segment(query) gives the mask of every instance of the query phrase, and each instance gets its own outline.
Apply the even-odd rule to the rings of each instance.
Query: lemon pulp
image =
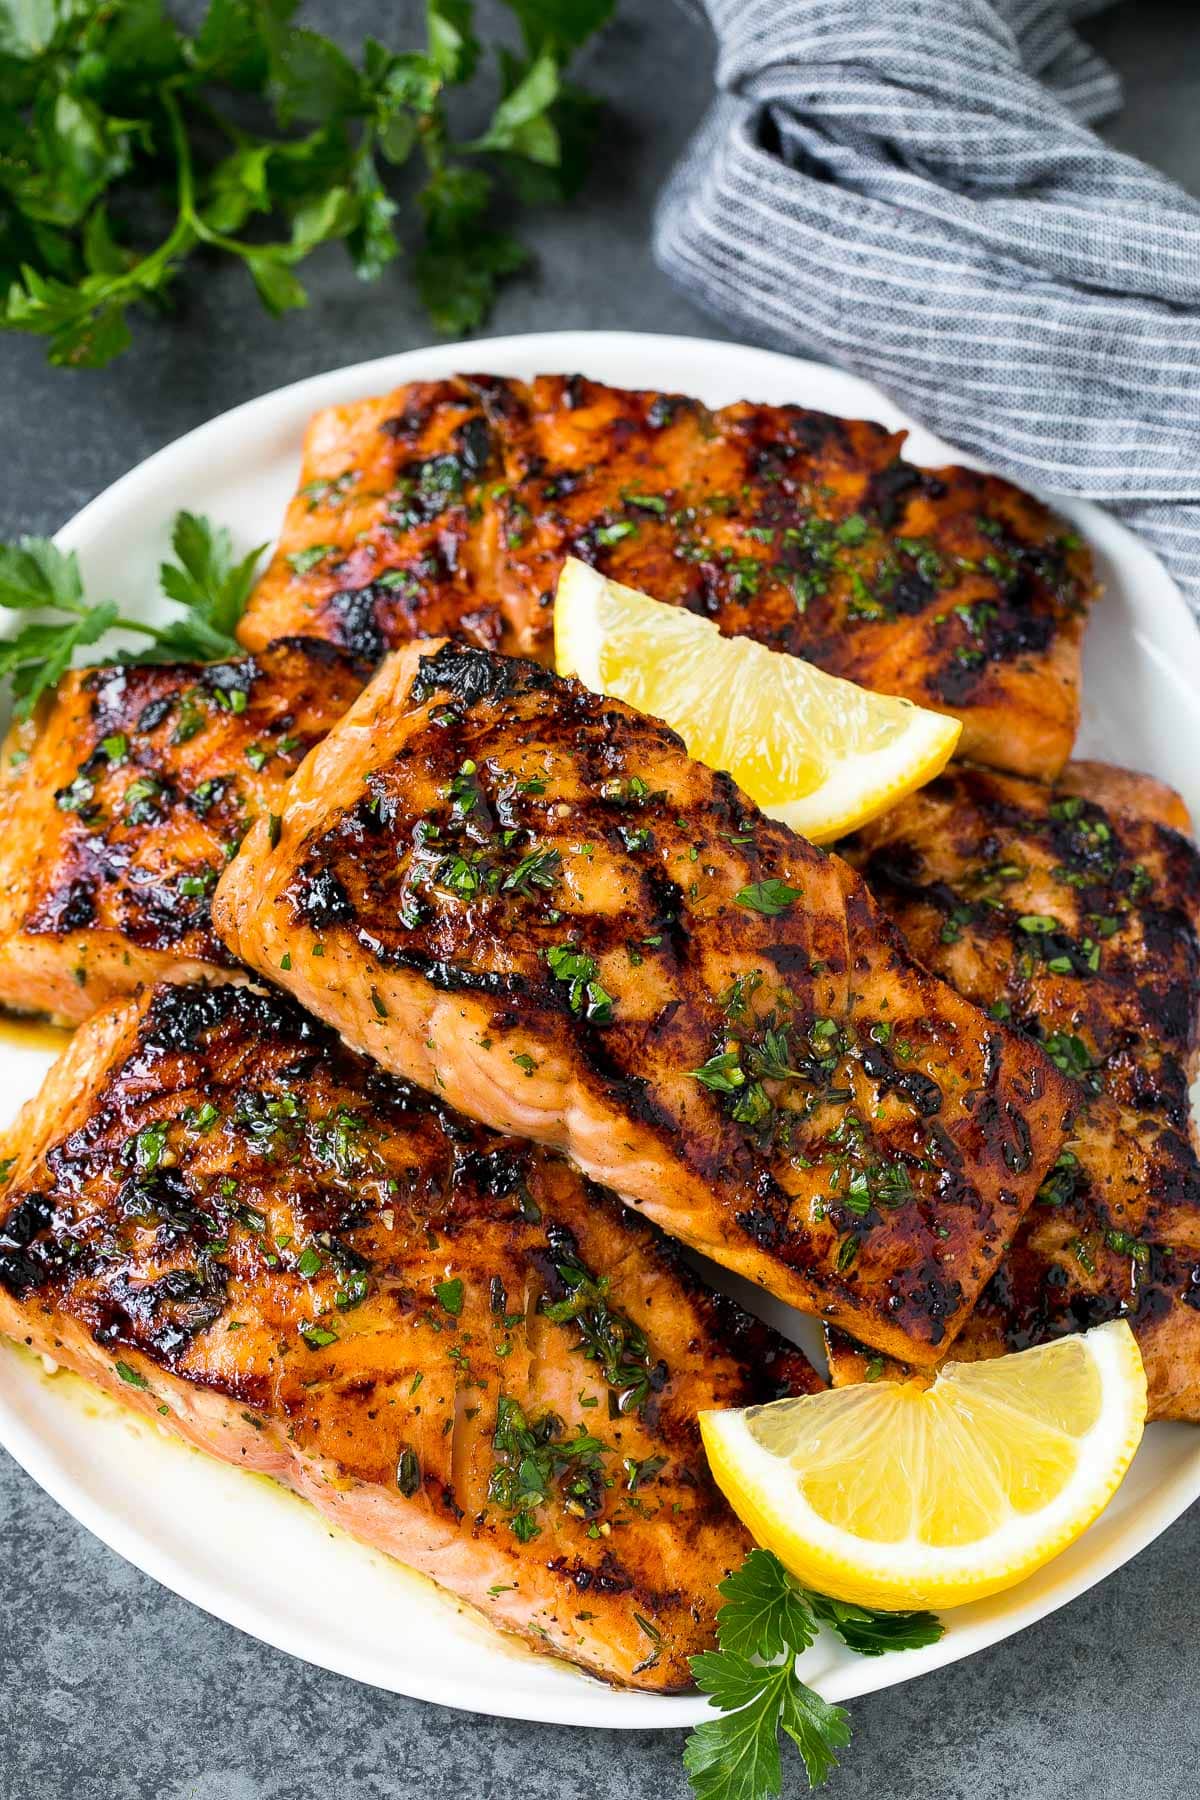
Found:
[[[1145,1376],[1129,1325],[1119,1321],[1084,1334],[987,1362],[947,1364],[930,1387],[901,1382],[864,1384],[732,1413],[705,1413],[700,1422],[716,1480],[758,1539],[808,1583],[840,1598],[868,1605],[952,1605],[1010,1586],[1075,1540],[1114,1494],[1141,1439],[1146,1407]]]
[[[936,774],[950,757],[961,730],[961,722],[896,697],[878,694],[743,637],[724,637],[713,623],[611,581],[573,558],[562,571],[556,596],[555,637],[557,670],[664,720],[680,733],[691,756],[711,767],[728,771],[762,810],[821,842],[860,825]]]

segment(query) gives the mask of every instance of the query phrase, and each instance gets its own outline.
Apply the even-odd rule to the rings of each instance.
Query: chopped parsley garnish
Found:
[[[366,1299],[369,1289],[368,1275],[364,1269],[346,1269],[341,1273],[340,1284],[335,1293],[335,1304],[339,1310],[343,1312],[351,1310],[361,1304]]]
[[[1089,1248],[1084,1239],[1077,1236],[1070,1245],[1071,1252],[1082,1268],[1090,1275],[1095,1275],[1095,1264]]]
[[[860,1241],[857,1235],[850,1233],[843,1238],[839,1246],[835,1261],[835,1268],[838,1273],[844,1273],[849,1270],[857,1259],[860,1245]]]
[[[327,1347],[339,1341],[335,1332],[314,1322],[304,1322],[299,1327],[301,1337],[311,1351]]]
[[[559,1281],[565,1291],[561,1298],[541,1301],[539,1311],[554,1323],[574,1326],[580,1336],[576,1347],[588,1361],[595,1363],[609,1388],[613,1389],[617,1412],[622,1414],[640,1410],[666,1380],[666,1366],[654,1360],[644,1331],[627,1315],[610,1304],[608,1277],[596,1277],[579,1259],[573,1245],[559,1244],[551,1235],[550,1244]]]
[[[124,816],[127,823],[136,826],[151,822],[157,818],[159,809],[158,804],[163,795],[163,784],[154,777],[146,775],[135,778],[126,788],[123,797]]]
[[[625,850],[632,853],[650,848],[653,843],[653,834],[648,826],[628,827],[623,825],[618,827],[618,834]]]
[[[689,1072],[691,1077],[714,1092],[732,1094],[745,1085],[746,1077],[742,1067],[740,1045],[717,1053],[702,1066]]]
[[[1047,1035],[1042,1048],[1062,1073],[1080,1081],[1087,1081],[1101,1065],[1094,1060],[1085,1042],[1076,1035],[1058,1032]]]
[[[499,1395],[493,1443],[495,1462],[488,1484],[488,1500],[510,1514],[511,1529],[520,1542],[529,1542],[542,1531],[535,1514],[557,1495],[565,1511],[588,1520],[602,1512],[604,1490],[600,1462],[608,1447],[579,1427],[572,1438],[565,1437],[566,1426],[560,1417],[550,1411],[531,1422],[518,1402],[503,1394]]]
[[[115,1364],[116,1371],[122,1382],[135,1388],[147,1391],[149,1390],[149,1384],[143,1375],[123,1360],[117,1360]]]
[[[561,853],[552,848],[541,848],[527,853],[501,883],[502,890],[526,896],[534,889],[548,890],[553,887],[561,868]]]
[[[214,887],[218,878],[217,871],[209,868],[201,872],[183,876],[179,879],[178,890],[181,896],[188,898],[202,898]]]
[[[611,546],[635,534],[638,528],[635,522],[628,520],[622,520],[597,527],[594,533],[596,543],[603,547]]]
[[[1118,1254],[1127,1255],[1139,1264],[1147,1264],[1150,1259],[1150,1246],[1127,1233],[1115,1229],[1106,1231],[1105,1240],[1108,1247]]]
[[[291,569],[298,575],[304,575],[312,570],[329,555],[333,553],[335,546],[323,542],[289,554],[286,559]]]
[[[802,890],[793,888],[778,878],[770,878],[742,888],[734,897],[737,905],[769,917],[778,916],[789,909],[796,899],[800,897]]]
[[[314,479],[300,488],[300,495],[308,501],[308,511],[312,512],[321,506],[336,507],[341,505],[357,480],[357,471],[348,468],[336,477]]]
[[[438,1302],[447,1313],[456,1318],[461,1315],[464,1296],[464,1287],[462,1279],[456,1277],[435,1283],[434,1290]]]
[[[167,1125],[162,1121],[143,1129],[132,1141],[132,1157],[138,1168],[148,1172],[156,1169],[159,1165],[166,1147],[167,1135]]]
[[[581,1014],[593,1023],[601,1025],[610,1023],[613,1016],[613,999],[597,980],[598,968],[596,961],[573,944],[567,943],[545,951],[546,960],[553,976],[568,987],[568,1005],[573,1013]]]
[[[623,1459],[623,1466],[626,1472],[626,1489],[630,1492],[636,1492],[642,1487],[650,1484],[666,1465],[667,1458],[655,1455],[640,1461],[629,1456]]]

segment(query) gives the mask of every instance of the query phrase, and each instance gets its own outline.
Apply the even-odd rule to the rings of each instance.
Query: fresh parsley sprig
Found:
[[[293,23],[297,0],[213,0],[192,36],[172,19],[163,0],[0,0],[0,327],[44,336],[52,364],[99,367],[128,348],[131,308],[164,305],[189,258],[201,250],[241,260],[267,310],[279,315],[308,301],[295,267],[323,242],[343,240],[359,278],[373,281],[400,252],[399,213],[387,172],[419,160],[410,266],[434,325],[449,335],[479,326],[501,281],[529,261],[521,242],[492,222],[496,198],[530,205],[569,198],[582,181],[597,108],[591,98],[563,79],[568,59],[609,19],[615,0],[505,0],[520,32],[521,48],[495,47],[498,96],[485,131],[460,143],[450,131],[446,93],[474,82],[483,50],[473,28],[473,0],[427,0],[425,44],[396,51],[371,38],[355,61],[333,40]]]
[[[850,1740],[850,1721],[845,1709],[827,1704],[795,1672],[796,1656],[814,1642],[821,1624],[831,1627],[849,1648],[865,1656],[936,1643],[944,1628],[929,1612],[885,1613],[852,1606],[812,1592],[795,1580],[772,1553],[754,1548],[741,1567],[718,1586],[725,1602],[715,1616],[719,1649],[689,1659],[697,1684],[723,1716],[703,1722],[689,1735],[683,1760],[696,1800],[765,1800],[782,1792],[781,1731],[796,1744],[812,1787],[823,1784],[837,1764],[837,1754]]]
[[[243,653],[233,634],[248,599],[265,544],[237,560],[228,531],[190,512],[180,512],[173,523],[172,544],[177,560],[160,565],[160,580],[164,593],[184,610],[180,617],[158,626],[122,615],[113,601],[91,602],[85,596],[78,558],[45,538],[26,537],[11,545],[0,544],[0,608],[35,615],[11,637],[0,640],[0,679],[10,679],[17,714],[26,717],[42,693],[54,687],[72,663],[76,650],[96,644],[110,631],[123,630],[146,640],[136,650],[119,652],[122,661],[163,662],[180,660],[213,661]]]

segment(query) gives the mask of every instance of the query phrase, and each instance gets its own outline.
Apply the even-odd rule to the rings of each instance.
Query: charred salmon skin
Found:
[[[710,1643],[715,1583],[744,1556],[749,1541],[708,1478],[695,1413],[815,1387],[817,1377],[798,1351],[698,1282],[659,1234],[548,1152],[480,1130],[349,1052],[285,998],[238,984],[166,984],[103,1009],[83,1027],[7,1137],[0,1209],[0,1330],[76,1370],[181,1437],[231,1463],[278,1478],[354,1535],[420,1569],[504,1628],[611,1681],[662,1692],[688,1685],[687,1656]]]
[[[880,1349],[931,1362],[956,1334],[1061,1147],[1072,1089],[1041,1050],[980,1013],[910,961],[850,867],[761,816],[728,778],[691,761],[670,729],[531,663],[452,643],[423,643],[395,654],[293,780],[278,818],[254,826],[214,895],[214,922],[233,954],[337,1028],[348,1043],[487,1124],[557,1147],[677,1237],[791,1303],[848,1325]]]
[[[1094,763],[1070,765],[1055,789],[976,770],[951,771],[846,844],[916,956],[971,999],[1035,1037],[1079,1090],[1075,1127],[1018,1235],[955,1345],[955,1356],[995,1355],[1117,1317],[1128,1318],[1146,1363],[1151,1417],[1200,1419],[1200,1171],[1187,1089],[1197,1070],[1200,963],[1200,856],[1184,832],[1189,821],[1177,794],[1148,778]],[[830,1358],[837,1381],[861,1375],[865,1364],[842,1344]]]
[[[77,1022],[109,999],[174,970],[198,973],[232,964],[209,922],[209,907],[215,882],[254,816],[278,809],[280,791],[303,757],[354,698],[363,683],[349,659],[323,640],[288,640],[234,661],[215,665],[109,666],[69,673],[31,720],[15,724],[0,755],[0,1006]]]
[[[481,374],[419,384],[316,414],[306,437],[301,476],[277,549],[241,625],[242,640],[254,649],[282,633],[313,633],[373,659],[414,637],[444,634],[551,662],[554,584],[567,556],[576,556],[631,586],[839,675],[963,718],[962,755],[1029,774],[1055,774],[1069,755],[1077,726],[1080,646],[1087,611],[1096,591],[1090,554],[1071,528],[1035,499],[996,477],[961,467],[923,469],[902,460],[904,433],[786,405],[741,403],[713,411],[681,395],[621,390],[575,376],[541,376],[532,383]]]

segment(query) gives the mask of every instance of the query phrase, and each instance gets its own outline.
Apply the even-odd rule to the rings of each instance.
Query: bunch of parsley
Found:
[[[837,1765],[837,1754],[851,1739],[846,1710],[826,1703],[796,1675],[796,1656],[814,1642],[821,1624],[830,1627],[850,1650],[868,1657],[938,1642],[944,1628],[929,1612],[877,1612],[831,1599],[804,1588],[771,1553],[755,1548],[740,1568],[718,1586],[725,1602],[715,1616],[719,1649],[689,1659],[697,1684],[721,1715],[696,1727],[685,1745],[684,1762],[696,1800],[763,1800],[781,1793],[782,1773],[779,1738],[781,1730],[799,1750],[811,1787],[822,1784]]]
[[[496,47],[498,98],[485,131],[469,141],[453,141],[444,104],[447,90],[472,82],[482,61],[470,0],[427,0],[425,46],[397,51],[369,38],[355,62],[333,40],[293,23],[297,0],[211,0],[198,31],[188,36],[156,0],[0,0],[0,326],[48,337],[50,362],[75,366],[103,365],[128,347],[130,308],[162,305],[189,257],[201,249],[241,259],[264,305],[275,315],[307,303],[296,268],[318,244],[342,239],[360,278],[375,279],[400,252],[399,211],[384,172],[411,163],[420,170],[412,203],[413,277],[437,330],[451,335],[478,327],[500,282],[529,261],[520,241],[491,222],[496,199],[532,203],[568,197],[582,180],[596,105],[562,75],[569,57],[609,18],[615,0],[505,0],[520,29],[522,52]]]

